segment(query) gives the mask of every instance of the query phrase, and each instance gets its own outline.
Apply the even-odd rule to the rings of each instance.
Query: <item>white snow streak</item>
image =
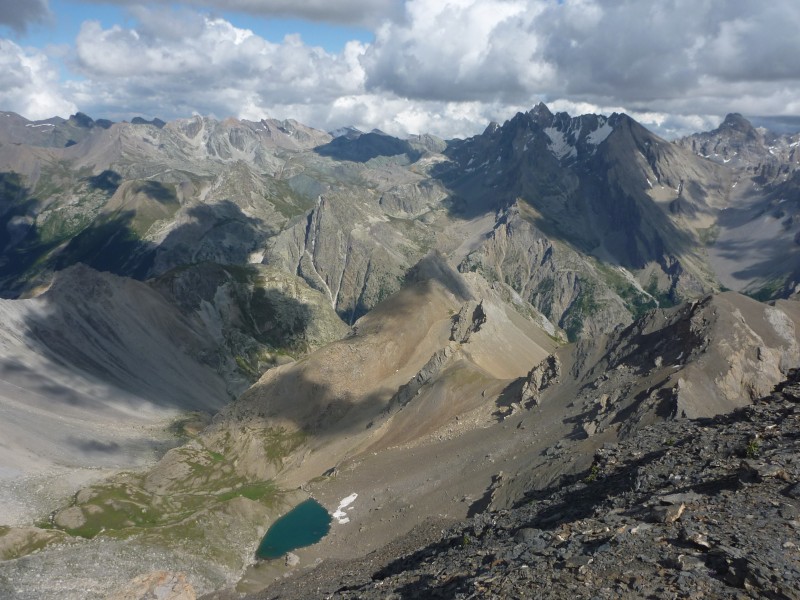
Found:
[[[549,145],[551,152],[560,159],[576,156],[577,152],[576,148],[569,143],[562,132],[555,128],[551,127],[545,129],[544,132],[551,141]]]
[[[613,127],[607,122],[606,122],[596,130],[591,133],[587,136],[587,141],[594,145],[598,145],[604,141],[613,131]]]
[[[344,510],[347,507],[351,504],[357,499],[358,495],[357,493],[353,493],[340,501],[339,505],[337,509],[331,516],[336,519],[339,524],[344,524],[349,523],[350,520]]]

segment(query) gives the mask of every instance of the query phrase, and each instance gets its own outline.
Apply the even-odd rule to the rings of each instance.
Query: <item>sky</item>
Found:
[[[0,107],[34,120],[83,112],[93,117],[127,121],[136,116],[168,120],[196,114],[247,119],[290,118],[327,131],[350,124],[363,130],[380,129],[394,135],[430,133],[446,138],[469,136],[544,101],[553,110],[573,114],[626,112],[667,139],[715,127],[729,111],[752,116],[800,115],[800,2],[796,0],[658,0],[143,0],[0,0]]]

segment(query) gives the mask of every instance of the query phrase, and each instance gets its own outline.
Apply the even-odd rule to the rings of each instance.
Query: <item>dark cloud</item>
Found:
[[[9,27],[19,33],[24,33],[29,25],[47,21],[51,16],[48,4],[48,0],[0,0],[0,25],[4,25]]]
[[[182,4],[214,10],[243,12],[255,15],[287,17],[293,17],[315,21],[343,24],[373,26],[385,20],[397,19],[402,13],[403,0],[183,0]],[[129,5],[129,0],[87,0],[94,3]],[[137,4],[176,4],[171,0],[142,0]]]
[[[792,0],[775,0],[769,3],[757,3],[746,0],[663,0],[659,2],[569,0],[562,5],[549,7],[536,22],[535,35],[542,37],[542,57],[557,70],[562,87],[556,91],[573,96],[601,96],[625,103],[663,100],[702,95],[713,86],[713,81],[755,83],[766,80],[800,80],[800,64],[792,58],[800,53],[800,4]]]
[[[775,0],[770,3],[755,3],[745,0],[665,0],[655,3],[626,0],[567,0],[557,3],[540,0],[465,0],[456,4],[435,3],[428,0],[408,0],[406,20],[382,28],[364,60],[368,86],[409,96],[452,100],[496,98],[517,101],[525,94],[538,93],[548,96],[595,97],[626,103],[679,98],[706,85],[709,79],[729,82],[800,81],[800,62],[793,59],[800,54],[800,4],[793,0]]]

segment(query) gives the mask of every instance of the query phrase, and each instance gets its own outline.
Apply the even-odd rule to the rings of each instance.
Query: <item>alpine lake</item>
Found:
[[[299,504],[286,514],[275,521],[268,529],[256,552],[257,559],[278,559],[293,550],[314,544],[327,535],[330,530],[332,518],[326,509],[318,502],[312,498]]]

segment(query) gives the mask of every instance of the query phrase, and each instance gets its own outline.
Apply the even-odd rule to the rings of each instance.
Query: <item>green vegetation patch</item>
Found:
[[[275,209],[279,214],[287,219],[291,219],[305,213],[314,206],[315,200],[298,193],[292,188],[288,182],[281,180],[274,180],[274,189],[269,190],[265,196],[265,198]]]
[[[651,273],[651,276],[647,286],[645,287],[646,291],[658,301],[659,307],[664,308],[668,308],[679,304],[672,297],[668,291],[660,291],[658,284],[658,278],[655,273]]]
[[[769,281],[760,288],[755,290],[746,290],[744,294],[752,298],[761,302],[766,302],[780,297],[784,288],[784,282],[779,279],[774,279]]]
[[[573,342],[577,340],[582,330],[584,321],[587,318],[598,312],[601,307],[596,298],[596,288],[594,282],[582,280],[580,283],[580,289],[576,298],[568,309],[562,321],[561,327],[567,334],[569,342]]]
[[[100,534],[118,538],[125,538],[146,531],[174,528],[185,521],[239,497],[257,502],[267,509],[274,509],[281,500],[283,493],[272,481],[254,481],[237,474],[233,465],[233,452],[224,448],[211,449],[195,443],[176,449],[175,463],[166,484],[153,485],[149,480],[154,474],[122,474],[113,480],[81,490],[74,498],[72,505],[56,516],[55,527],[75,536],[92,538]],[[269,431],[264,440],[264,449],[268,460],[278,462],[305,440],[304,433],[276,429]],[[63,514],[69,517],[58,518]]]
[[[650,292],[644,293],[640,290],[622,273],[616,267],[598,262],[596,265],[604,280],[624,302],[626,307],[631,314],[636,318],[642,315],[647,311],[658,307],[655,299],[655,295],[651,294],[652,298],[648,296]]]
[[[276,507],[280,496],[280,491],[271,480],[265,482],[261,482],[246,484],[236,489],[222,493],[217,496],[218,501],[223,502],[238,497],[242,497],[265,504],[272,508]]]
[[[710,227],[697,230],[698,237],[701,243],[706,246],[711,246],[715,244],[719,236],[721,231],[719,226],[715,224]]]
[[[287,456],[293,452],[303,444],[307,440],[307,435],[303,430],[291,431],[281,427],[267,430],[264,440],[264,449],[268,460],[273,464],[280,463]]]
[[[63,542],[66,536],[61,532],[44,530],[32,528],[17,528],[5,526],[0,526],[0,560],[10,560],[37,552],[52,544]]]

